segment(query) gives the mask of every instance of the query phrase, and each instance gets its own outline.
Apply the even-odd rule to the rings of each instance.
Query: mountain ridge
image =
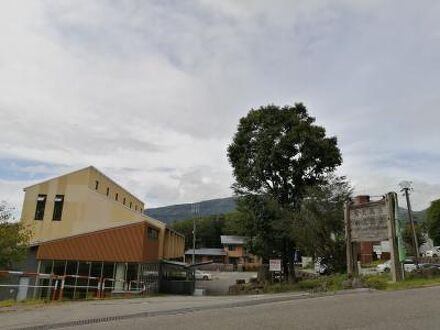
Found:
[[[155,208],[148,208],[143,211],[148,216],[155,218],[168,224],[171,224],[189,219],[195,216],[193,209],[193,205],[199,204],[199,212],[198,216],[204,217],[202,216],[218,215],[230,213],[236,211],[236,205],[237,197],[225,197],[227,198],[222,198],[206,200],[196,203],[189,203],[177,204]],[[425,221],[427,209],[419,211],[413,211],[414,222],[421,223]],[[399,207],[399,216],[403,218],[405,222],[409,222],[407,208]]]

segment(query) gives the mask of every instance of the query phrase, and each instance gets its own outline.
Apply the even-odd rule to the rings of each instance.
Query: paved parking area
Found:
[[[243,279],[248,283],[250,278],[258,274],[255,272],[210,272],[213,276],[213,280],[208,281],[200,280],[196,281],[196,288],[202,289],[206,289],[206,295],[227,295],[230,286],[235,284],[237,279]]]

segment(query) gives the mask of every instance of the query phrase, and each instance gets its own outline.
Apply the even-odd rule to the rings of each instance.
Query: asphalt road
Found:
[[[389,292],[353,292],[339,295],[314,297],[306,294],[300,294],[224,297],[159,297],[123,300],[64,304],[26,311],[0,313],[0,328],[27,328],[44,324],[49,328],[78,329],[206,329],[214,330],[219,329],[396,329],[440,329],[440,287],[428,288]],[[70,318],[77,320],[90,320],[90,322],[77,322],[73,324],[61,324]],[[119,319],[108,321],[108,319],[97,319],[106,316],[117,315]]]
[[[440,288],[392,292],[379,292],[363,294],[354,294],[287,301],[241,307],[216,309],[182,314],[132,319],[116,322],[104,323],[82,327],[82,329],[208,329],[310,329],[440,329]]]

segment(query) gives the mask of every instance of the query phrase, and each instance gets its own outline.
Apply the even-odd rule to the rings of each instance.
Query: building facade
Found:
[[[34,245],[53,240],[137,222],[145,222],[158,229],[158,259],[174,259],[183,257],[184,251],[184,237],[171,229],[160,221],[150,218],[143,214],[144,206],[143,202],[111,179],[92,166],[88,167],[26,188],[21,218],[22,224],[33,233],[30,244]]]
[[[36,265],[36,269],[25,268],[27,273],[20,276],[20,283],[26,282],[42,289],[32,290],[32,296],[48,297],[59,293],[57,287],[62,281],[64,294],[72,298],[84,298],[91,294],[132,290],[142,284],[144,292],[148,286],[154,293],[158,287],[161,260],[184,260],[184,236],[160,221],[144,215],[144,203],[138,198],[92,166],[79,170],[24,188],[25,194],[21,218],[22,225],[31,232],[30,245],[32,252],[29,256],[37,260],[26,263]],[[22,292],[26,286],[19,286],[18,296],[29,297],[29,292]],[[36,274],[52,274],[48,277],[33,276],[32,271]]]

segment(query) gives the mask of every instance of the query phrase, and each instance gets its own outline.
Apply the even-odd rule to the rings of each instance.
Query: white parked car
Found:
[[[204,271],[198,270],[195,271],[195,276],[196,280],[212,280],[213,278],[212,274]]]
[[[440,255],[440,246],[434,246],[432,249],[425,252],[426,257],[439,257]]]
[[[383,263],[378,265],[377,264],[376,271],[379,273],[390,272],[391,270],[391,262],[392,261],[388,260]],[[405,272],[411,272],[417,269],[416,265],[415,264],[412,260],[405,260],[403,263]]]
[[[405,272],[411,272],[417,269],[417,267],[415,263],[411,260],[405,260],[403,264],[404,264],[404,268]],[[420,263],[419,266],[421,265]]]
[[[383,263],[376,266],[376,271],[379,273],[390,272],[391,268],[391,262],[392,261],[388,260]]]

